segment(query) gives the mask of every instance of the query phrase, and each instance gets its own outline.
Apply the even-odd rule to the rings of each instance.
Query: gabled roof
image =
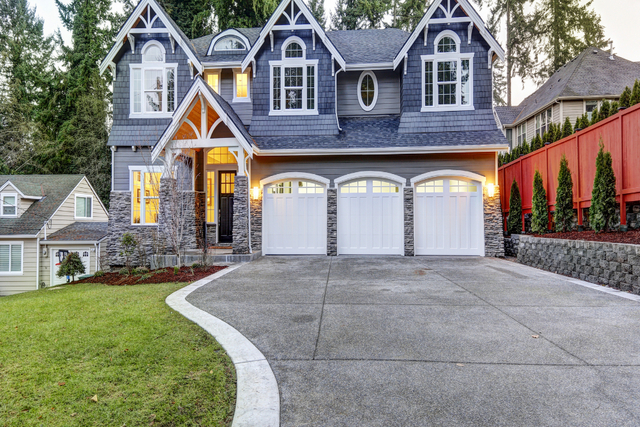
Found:
[[[455,11],[459,6],[468,17],[494,52],[503,61],[505,52],[496,40],[487,29],[481,17],[467,0],[455,0],[458,4],[449,13],[445,8],[441,6],[441,3],[454,0],[434,0],[402,48],[396,56],[393,63],[395,69],[404,58],[405,55],[413,45],[420,34],[431,21],[438,23],[462,22],[460,18],[453,17]],[[432,17],[438,9],[443,10],[447,18],[439,19],[432,19]]]
[[[172,139],[179,128],[183,117],[187,112],[193,100],[201,93],[206,100],[221,118],[223,123],[228,127],[240,144],[248,153],[250,157],[253,157],[253,140],[232,107],[205,82],[199,74],[194,79],[190,88],[174,112],[172,120],[167,127],[152,151],[152,161],[156,160],[169,141]]]
[[[640,64],[625,59],[615,55],[610,59],[611,55],[607,52],[594,47],[589,47],[572,60],[559,69],[538,89],[520,103],[518,115],[511,121],[503,121],[502,116],[499,117],[503,125],[515,124],[529,117],[558,99],[583,99],[587,98],[600,99],[613,97],[618,98],[626,86],[632,87],[636,79],[640,79]]]
[[[233,28],[217,33],[203,36],[192,40],[192,43],[196,50],[198,56],[203,63],[219,62],[232,62],[241,63],[251,47],[255,44],[259,36],[261,28]],[[237,31],[248,43],[247,50],[237,52],[213,51],[209,53],[213,40],[219,37],[235,34]]]
[[[69,241],[90,242],[98,242],[107,236],[108,222],[75,222],[47,236],[47,239],[41,242]]]
[[[151,7],[166,28],[167,31],[175,41],[185,52],[192,64],[202,73],[203,67],[190,40],[183,32],[173,20],[155,0],[141,0],[131,13],[129,17],[120,29],[116,37],[116,41],[107,55],[100,65],[100,72],[101,74],[112,64],[113,60],[124,44],[125,40],[144,12],[147,6]],[[151,28],[154,23],[148,23],[148,28],[157,32],[158,28]]]
[[[392,28],[380,29],[352,30],[330,31],[326,33],[331,41],[342,54],[346,62],[347,66],[359,64],[392,64],[396,55],[409,37],[410,33],[400,29]]]
[[[0,218],[0,235],[36,235],[42,228],[45,222],[49,220],[81,181],[85,177],[82,175],[0,175],[0,187],[10,181],[12,185],[27,195],[36,196],[45,196],[32,203],[26,211],[16,218]]]
[[[304,1],[300,0],[282,0],[268,21],[261,30],[258,39],[242,62],[242,71],[246,69],[253,59],[278,20],[280,19],[287,6],[295,4],[299,9],[311,26],[311,27],[331,53],[339,65],[344,69],[346,65],[344,58],[328,37],[322,27],[321,27]],[[295,24],[296,15],[294,21],[291,25]]]
[[[501,125],[508,125],[512,123],[518,116],[522,110],[522,106],[495,106],[494,110],[499,120]]]

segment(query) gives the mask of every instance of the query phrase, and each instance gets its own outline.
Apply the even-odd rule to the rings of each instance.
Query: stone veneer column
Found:
[[[413,196],[414,188],[408,187],[404,189],[404,256],[414,256],[414,198]]]
[[[505,253],[502,212],[500,198],[500,189],[496,184],[494,197],[489,197],[487,188],[483,186],[484,223],[485,252],[485,256],[490,257],[504,257]]]
[[[262,250],[262,191],[258,199],[251,199],[250,204],[250,213],[251,235],[251,247],[254,252]]]
[[[327,256],[337,256],[337,188],[327,188]]]
[[[245,176],[236,176],[234,186],[233,226],[233,239],[232,246],[234,254],[249,254],[249,205],[248,178]]]

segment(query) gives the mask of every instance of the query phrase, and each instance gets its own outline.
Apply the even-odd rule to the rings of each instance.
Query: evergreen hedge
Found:
[[[640,103],[640,80],[636,79],[631,92],[630,101],[630,106]]]
[[[548,208],[546,194],[542,177],[539,171],[537,169],[534,174],[533,187],[532,210],[532,218],[531,229],[534,234],[544,234],[548,229]]]
[[[522,234],[522,206],[521,197],[518,185],[515,178],[512,183],[510,195],[509,210],[508,220],[507,225],[507,229],[509,234]]]
[[[562,130],[562,138],[567,137],[574,133],[574,130],[568,117],[565,120]]]
[[[565,232],[570,230],[573,219],[573,185],[571,172],[568,166],[568,162],[564,154],[562,155],[558,177],[558,184],[556,193],[555,216],[555,226],[557,232]]]
[[[615,214],[616,204],[616,188],[616,180],[612,165],[612,158],[610,152],[604,150],[604,145],[601,140],[599,150],[596,161],[596,171],[592,193],[591,205],[589,209],[589,221],[591,228],[597,232],[605,231],[609,229],[610,223]]]
[[[631,98],[631,89],[627,86],[626,86],[620,97],[619,102],[621,107],[627,108],[631,106],[630,102]]]

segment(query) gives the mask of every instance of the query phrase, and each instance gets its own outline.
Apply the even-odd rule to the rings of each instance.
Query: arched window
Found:
[[[131,107],[130,111],[132,117],[147,117],[170,116],[176,105],[176,80],[177,64],[166,64],[166,48],[157,41],[148,41],[141,50],[141,64],[130,64],[131,76]]]
[[[317,84],[317,68],[318,60],[306,60],[306,46],[303,40],[295,36],[291,36],[282,45],[282,55],[280,61],[270,61],[271,71],[271,108],[270,115],[309,114],[317,114]]]
[[[378,87],[376,75],[371,71],[364,71],[360,76],[357,89],[357,94],[359,103],[362,109],[366,111],[370,111],[374,108],[377,101],[378,93]]]
[[[473,52],[461,53],[460,37],[452,30],[444,30],[434,39],[434,55],[422,55],[423,71],[423,91],[422,111],[441,110],[456,110],[473,109]]]
[[[231,36],[227,36],[222,38],[216,42],[214,50],[217,51],[242,50],[246,50],[246,46],[242,41],[235,37]]]

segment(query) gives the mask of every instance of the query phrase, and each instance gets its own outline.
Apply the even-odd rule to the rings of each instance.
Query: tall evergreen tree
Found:
[[[605,231],[609,229],[610,222],[615,214],[616,204],[616,180],[612,165],[612,161],[611,152],[604,152],[604,145],[601,140],[599,151],[596,160],[596,172],[592,192],[591,205],[589,209],[589,221],[591,228],[597,232]]]
[[[371,28],[381,28],[384,16],[392,9],[392,0],[338,0],[335,11],[331,16],[332,28],[338,30],[349,30]]]
[[[217,28],[221,31],[229,28],[250,27],[261,27],[266,23],[279,4],[279,0],[211,0],[217,21]]]
[[[324,0],[309,0],[308,5],[311,11],[315,18],[323,28],[326,28],[326,22],[324,4]]]
[[[510,192],[509,211],[507,227],[509,234],[522,234],[522,203],[519,188],[517,183],[514,178],[511,188]]]
[[[532,219],[531,228],[533,233],[538,234],[544,234],[548,229],[548,208],[546,194],[542,177],[539,171],[537,169],[534,174],[533,187],[532,210]]]
[[[571,172],[568,166],[568,162],[564,154],[562,155],[558,177],[558,184],[556,192],[555,217],[556,232],[565,232],[571,229],[573,218],[573,185]]]
[[[564,138],[573,134],[574,130],[569,119],[569,117],[566,117],[564,124],[562,128],[562,138]]]
[[[407,31],[413,31],[423,16],[426,11],[427,3],[425,0],[393,0],[392,7],[392,26]]]
[[[213,26],[214,22],[213,16],[214,12],[214,5],[212,0],[158,0],[159,3],[171,17],[185,34],[190,38],[197,38],[212,33],[214,30]]]
[[[331,15],[331,25],[334,30],[354,30],[359,28],[361,19],[358,8],[358,0],[338,0],[336,6],[335,10]]]

